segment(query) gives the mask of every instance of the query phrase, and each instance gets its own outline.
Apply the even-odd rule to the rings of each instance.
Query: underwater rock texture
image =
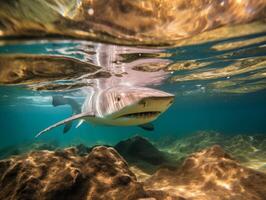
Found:
[[[81,200],[89,199],[96,200],[100,199],[127,200],[228,200],[263,200],[266,195],[266,174],[242,166],[228,154],[219,146],[215,145],[211,147],[190,155],[181,166],[169,167],[163,166],[154,174],[139,181],[125,160],[112,147],[100,146],[89,148],[83,145],[62,150],[48,151],[39,151],[31,152],[25,155],[16,156],[0,161],[0,199],[10,200],[23,199],[36,199],[40,200],[57,199],[74,199]],[[138,136],[122,142],[118,146],[121,152],[130,152],[129,149],[133,146],[131,150],[138,151],[132,155],[137,155],[146,147],[150,147],[150,150],[146,152],[160,152],[146,139]],[[135,159],[143,159],[140,157],[135,157]],[[154,160],[157,154],[153,154]],[[141,147],[139,152],[137,147]]]
[[[136,199],[147,196],[141,184],[136,181],[136,177],[128,168],[127,164],[121,156],[112,148],[100,146],[95,148],[87,155],[82,157],[77,154],[77,148],[70,148],[60,151],[41,151],[33,152],[23,156],[15,157],[0,162],[0,199],[39,199],[116,199]]]
[[[200,131],[189,136],[180,138],[181,139],[177,139],[174,137],[165,137],[159,140],[158,146],[164,150],[169,152],[170,153],[174,153],[179,152],[177,153],[186,155],[205,148],[216,144],[220,144],[223,140],[223,136],[219,133],[210,131]]]
[[[129,164],[130,165],[130,169],[136,176],[138,181],[144,181],[152,175],[159,167],[163,165],[170,164],[171,160],[168,158],[168,154],[158,150],[149,140],[140,136],[136,136],[123,141],[121,141],[117,144],[116,144],[114,148],[122,155]]]
[[[158,171],[149,179],[145,183],[145,189],[158,189],[166,192],[173,197],[180,196],[185,199],[194,200],[234,200],[263,200],[266,196],[266,174],[250,169],[243,167],[229,155],[223,151],[222,147],[216,145],[191,155],[186,159],[181,168],[169,170],[170,169],[162,169]]]
[[[251,135],[253,136],[245,135],[237,135],[233,136],[220,134],[221,133],[210,131],[200,131],[189,136],[178,139],[171,137],[165,137],[155,144],[161,151],[166,152],[172,155],[171,158],[177,162],[182,163],[185,158],[190,154],[195,152],[212,146],[216,144],[220,145],[224,149],[231,155],[240,162],[244,165],[261,171],[266,172],[265,168],[266,158],[266,136],[263,134]]]
[[[119,142],[115,147],[115,148],[122,156],[126,158],[126,160],[130,162],[134,162],[143,161],[153,165],[159,165],[165,163],[166,161],[165,155],[149,142],[148,140],[144,138],[139,136],[136,136],[131,138],[124,141]]]

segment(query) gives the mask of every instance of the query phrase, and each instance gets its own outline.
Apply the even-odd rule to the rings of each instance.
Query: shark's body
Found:
[[[51,129],[61,125],[66,124],[65,132],[69,130],[71,126],[72,121],[77,120],[86,121],[95,124],[107,125],[116,126],[125,126],[144,125],[154,120],[162,113],[166,111],[169,106],[173,103],[174,95],[159,90],[143,87],[116,86],[95,93],[87,98],[84,103],[81,109],[81,113],[73,115],[73,116],[55,124],[45,129],[36,135],[38,136],[50,130]],[[78,111],[77,104],[70,99],[61,99],[60,103],[59,99],[53,104],[56,105],[70,104],[76,114]],[[144,129],[150,129],[146,126],[143,126]]]

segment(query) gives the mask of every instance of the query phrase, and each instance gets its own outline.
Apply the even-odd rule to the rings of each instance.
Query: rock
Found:
[[[56,149],[59,145],[57,141],[52,141],[48,142],[37,142],[33,143],[30,145],[29,145],[28,149],[25,149],[25,146],[24,148],[26,152],[30,150],[30,151],[34,150],[32,151],[37,150],[49,150],[51,151]]]
[[[194,134],[187,137],[184,137],[173,142],[174,140],[168,142],[171,142],[170,145],[172,152],[179,152],[185,154],[189,154],[200,150],[211,146],[216,144],[220,144],[224,139],[224,136],[219,133],[211,131],[210,132],[204,131],[199,131]],[[163,140],[160,141],[163,142]]]
[[[224,142],[224,145],[227,151],[228,151],[233,155],[237,157],[246,157],[247,160],[251,158],[254,158],[259,159],[263,157],[265,161],[266,157],[266,136],[262,134],[260,135],[255,135],[251,136],[247,135],[237,135]]]
[[[188,136],[180,138],[168,137],[170,136],[161,138],[155,143],[158,148],[162,151],[168,154],[168,160],[169,160],[177,165],[181,165],[184,161],[190,154],[206,148],[212,146],[216,144],[221,144],[221,142],[225,140],[224,136],[217,132],[211,131],[199,131],[189,136]]]
[[[244,165],[252,168],[257,170],[264,171],[262,167],[265,162],[266,158],[266,134],[243,135],[234,135],[236,136],[228,135],[224,135],[216,132],[210,131],[199,131],[192,135],[178,139],[166,137],[166,139],[163,138],[156,142],[156,146],[162,151],[166,152],[172,156],[168,156],[169,160],[176,161],[176,163],[182,163],[188,155],[195,152],[212,146],[218,144]]]
[[[127,200],[219,200],[263,200],[266,194],[266,174],[243,167],[220,147],[216,145],[191,155],[186,159],[181,167],[169,168],[162,168],[149,178],[142,182],[138,182],[125,160],[120,156],[114,148],[103,146],[98,146],[90,149],[83,145],[56,151],[37,151],[3,160],[0,161],[0,199],[10,200],[23,199],[31,200],[32,199],[44,200],[63,199],[76,199],[81,200],[89,199],[96,200],[100,199]],[[142,138],[136,138],[133,140],[139,140],[144,142]]]
[[[259,170],[265,173],[266,173],[266,164],[262,164],[264,165],[260,166]]]
[[[90,153],[84,156],[78,156],[78,148],[69,148],[64,150],[50,151],[38,151],[4,160],[0,160],[0,199],[10,200],[19,199],[38,199],[42,200],[51,199],[91,199],[95,200],[100,199],[130,199],[147,198],[148,196],[141,184],[137,182],[134,174],[130,171],[126,162],[114,149],[102,146],[99,146],[92,149]]]
[[[135,136],[135,137],[119,142],[114,148],[123,156],[130,162],[136,162],[140,160],[144,161],[152,165],[159,165],[165,163],[167,159],[166,158],[163,152],[160,151],[146,139],[144,138],[139,136]]]
[[[77,152],[78,155],[83,156],[87,155],[91,150],[91,149],[83,144],[80,144],[76,146]]]
[[[177,169],[159,169],[152,177],[145,181],[145,190],[163,191],[174,198],[181,198],[192,200],[224,200],[228,199],[241,200],[264,200],[266,195],[266,174],[242,166],[228,154],[224,152],[220,146],[216,145],[198,152],[191,155],[186,159],[181,167]]]

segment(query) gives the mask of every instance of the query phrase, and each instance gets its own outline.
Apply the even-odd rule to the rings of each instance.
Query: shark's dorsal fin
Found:
[[[70,117],[54,124],[50,126],[38,133],[35,137],[38,137],[44,133],[52,129],[64,124],[74,121],[74,120],[81,119],[85,117],[95,117],[94,113],[88,112],[84,112],[86,113],[77,114]]]

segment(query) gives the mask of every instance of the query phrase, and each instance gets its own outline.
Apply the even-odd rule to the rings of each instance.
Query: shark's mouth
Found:
[[[156,111],[149,111],[145,112],[141,112],[133,113],[122,115],[116,118],[123,118],[121,117],[126,118],[148,118],[146,117],[152,118],[160,114],[162,112]]]

